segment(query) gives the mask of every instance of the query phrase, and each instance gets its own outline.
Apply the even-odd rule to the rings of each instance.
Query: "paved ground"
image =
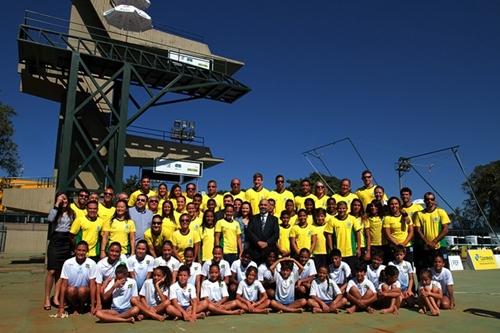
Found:
[[[194,323],[145,321],[134,324],[100,324],[90,315],[76,316],[66,319],[57,319],[49,318],[49,314],[56,311],[43,311],[42,306],[44,270],[41,264],[31,264],[9,265],[9,258],[0,257],[0,332],[35,332],[39,333],[70,332],[121,332],[190,332],[218,333],[225,332],[260,332],[330,332],[334,330],[338,332],[439,332],[446,331],[455,333],[464,332],[500,332],[500,270],[479,272],[471,271],[455,272],[457,309],[451,311],[447,311],[437,318],[421,315],[416,312],[402,309],[399,316],[361,313],[350,315],[343,313],[336,315],[315,315],[307,313],[297,315],[287,314],[254,315],[211,317]]]

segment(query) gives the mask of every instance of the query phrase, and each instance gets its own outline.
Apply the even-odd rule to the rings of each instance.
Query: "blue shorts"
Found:
[[[111,308],[111,310],[115,311],[120,314],[121,314],[131,309],[131,307],[129,307],[122,309],[117,308],[112,305]]]

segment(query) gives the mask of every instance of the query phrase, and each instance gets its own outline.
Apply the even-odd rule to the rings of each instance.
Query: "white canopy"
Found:
[[[140,32],[148,30],[152,28],[152,21],[150,16],[142,10],[139,9],[134,6],[126,5],[119,5],[103,13],[105,18],[108,23],[116,27],[124,30],[136,32]]]
[[[151,4],[149,0],[114,0],[114,2],[116,6],[121,5],[128,5],[133,6],[137,8],[142,10],[146,10],[150,5]]]

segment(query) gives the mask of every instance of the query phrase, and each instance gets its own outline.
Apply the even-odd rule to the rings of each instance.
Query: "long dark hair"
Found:
[[[125,204],[126,210],[125,209],[124,220],[127,221],[131,219],[129,212],[128,205],[128,204],[126,200],[120,199],[122,200],[118,200],[115,204],[115,208],[120,202]],[[117,213],[115,209],[115,212],[112,217],[110,222],[110,226],[111,226],[115,218],[117,218]]]

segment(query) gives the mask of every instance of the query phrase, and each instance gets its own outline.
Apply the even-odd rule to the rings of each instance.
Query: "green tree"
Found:
[[[21,168],[21,165],[19,159],[17,147],[12,138],[14,134],[14,127],[11,118],[15,116],[16,114],[13,108],[0,102],[0,169],[4,170],[8,176],[12,177],[19,176]]]
[[[328,195],[333,195],[329,189],[330,187],[335,193],[339,192],[340,186],[340,179],[335,177],[322,174],[321,175],[313,171],[308,177],[299,179],[291,179],[287,180],[288,185],[287,189],[291,191],[295,195],[300,195],[300,184],[302,180],[307,179],[311,181],[312,187],[318,181],[324,182],[322,178],[327,182]]]
[[[469,177],[472,188],[477,198],[479,205],[484,212],[489,222],[493,226],[500,226],[500,161],[495,161],[488,164],[476,166]],[[461,186],[468,196],[463,205],[462,215],[466,221],[470,221],[471,227],[476,227],[480,225],[484,225],[483,217],[475,201],[472,193],[467,183],[465,181]]]
[[[139,177],[136,175],[131,175],[124,181],[122,191],[127,193],[130,194],[139,188]]]

